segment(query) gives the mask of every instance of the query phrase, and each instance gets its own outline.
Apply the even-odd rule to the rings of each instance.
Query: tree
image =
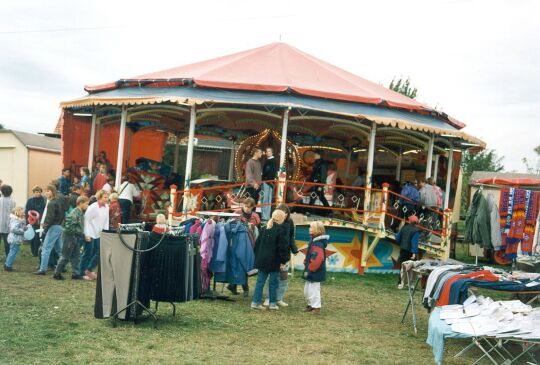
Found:
[[[461,206],[463,214],[467,207],[468,197],[467,197],[469,181],[471,176],[474,171],[482,171],[499,172],[504,169],[503,160],[504,157],[499,157],[495,151],[487,149],[477,153],[466,151],[464,152],[462,157],[461,166],[463,170],[463,181],[461,199],[462,204]]]
[[[400,78],[396,80],[395,77],[391,82],[389,86],[389,90],[390,89],[406,96],[413,99],[417,96],[417,88],[411,86],[410,79],[411,78],[404,79]]]

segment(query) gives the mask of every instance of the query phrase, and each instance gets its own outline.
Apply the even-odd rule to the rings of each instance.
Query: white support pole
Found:
[[[196,121],[196,107],[194,103],[190,110],[190,120],[188,137],[188,141],[185,172],[184,179],[184,191],[183,208],[184,214],[187,214],[187,210],[189,198],[190,198],[189,193],[192,169],[193,158],[194,142],[194,137]]]
[[[426,165],[426,173],[425,177],[426,179],[430,178],[432,173],[432,169],[434,141],[434,135],[431,135],[428,144],[427,158]]]
[[[437,182],[438,172],[438,168],[440,155],[438,154],[436,154],[434,158],[433,177],[433,179],[435,183]]]
[[[368,155],[366,171],[366,177],[365,186],[366,188],[364,200],[364,224],[368,223],[368,218],[370,208],[371,194],[372,180],[375,151],[376,126],[376,122],[373,122],[370,133],[369,142]]]
[[[352,149],[351,147],[347,156],[345,174],[345,179],[349,184],[353,182],[351,181],[350,180],[350,167],[352,156]]]
[[[178,172],[178,166],[179,154],[179,142],[180,144],[179,132],[177,132],[175,136],[175,144],[174,157],[173,168],[173,172],[176,173]]]
[[[290,108],[287,108],[284,113],[283,120],[281,138],[280,159],[279,172],[283,172],[285,168],[286,156],[287,137],[288,125],[289,118]]]
[[[95,140],[96,130],[96,126],[97,114],[95,109],[92,115],[91,128],[91,130],[89,147],[88,164],[87,166],[90,171],[92,171],[93,162],[94,158]]]
[[[447,172],[445,194],[443,208],[446,209],[449,207],[449,201],[451,186],[451,181],[453,165],[453,144],[450,144]]]
[[[397,162],[395,176],[396,181],[400,182],[401,175],[402,159],[402,151],[400,147],[399,152],[397,158]]]
[[[125,135],[127,119],[127,109],[124,105],[122,108],[120,126],[119,141],[118,146],[117,161],[115,183],[115,187],[117,191],[121,185],[121,181],[124,162],[124,156]]]

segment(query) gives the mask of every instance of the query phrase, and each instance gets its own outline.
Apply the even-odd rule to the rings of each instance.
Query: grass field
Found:
[[[17,271],[12,273],[0,272],[0,364],[122,364],[126,363],[163,364],[192,364],[205,363],[240,364],[433,364],[431,349],[426,343],[428,314],[422,309],[418,310],[419,335],[413,336],[410,315],[404,325],[400,324],[401,315],[407,299],[407,293],[396,289],[397,275],[365,275],[331,274],[322,289],[323,309],[321,316],[314,316],[303,312],[303,280],[296,277],[291,279],[287,300],[291,306],[278,312],[260,312],[249,309],[249,299],[238,297],[236,302],[200,301],[178,305],[177,316],[173,317],[169,304],[160,304],[158,330],[154,329],[150,320],[135,326],[130,322],[122,322],[114,329],[110,320],[98,320],[93,318],[95,283],[66,280],[62,282],[54,281],[50,273],[44,277],[37,277],[30,274],[37,260],[29,255],[29,247],[25,245],[14,266]],[[451,358],[466,342],[451,339],[447,344],[446,364],[470,364],[474,353],[457,360]]]

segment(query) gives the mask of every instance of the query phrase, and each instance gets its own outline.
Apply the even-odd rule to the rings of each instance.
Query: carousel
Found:
[[[63,143],[63,161],[65,166],[93,168],[97,153],[106,154],[116,172],[116,186],[120,185],[121,174],[128,173],[144,192],[139,214],[145,221],[160,213],[168,213],[171,224],[196,215],[199,211],[228,212],[240,206],[247,196],[244,167],[254,148],[273,148],[279,168],[278,177],[269,182],[274,187],[271,199],[259,200],[258,205],[288,204],[297,227],[296,239],[300,249],[308,244],[308,224],[313,220],[322,220],[331,238],[327,261],[329,271],[356,272],[388,272],[394,270],[399,249],[395,242],[395,232],[389,227],[403,219],[401,202],[407,199],[399,194],[403,183],[433,178],[444,191],[444,199],[438,209],[418,207],[423,238],[420,246],[425,255],[448,258],[453,210],[459,212],[461,181],[459,165],[463,150],[485,148],[484,142],[463,132],[464,124],[439,111],[331,65],[284,43],[275,43],[258,48],[202,62],[85,88],[89,95],[61,103],[62,111],[58,127]],[[315,160],[319,154],[327,167],[326,181],[315,183],[310,179]],[[294,258],[296,266],[302,266],[303,254]],[[326,202],[313,192],[317,189],[323,191]]]

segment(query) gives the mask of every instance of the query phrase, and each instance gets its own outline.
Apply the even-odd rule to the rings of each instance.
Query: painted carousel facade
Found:
[[[311,220],[323,220],[331,237],[327,264],[330,271],[360,272],[393,270],[399,252],[391,226],[392,220],[402,220],[399,183],[433,177],[446,193],[439,209],[418,208],[424,235],[420,247],[427,255],[448,258],[452,210],[459,202],[460,181],[459,166],[462,150],[485,147],[483,142],[462,132],[463,124],[414,100],[358,77],[282,43],[276,43],[220,58],[96,86],[86,86],[87,96],[63,103],[60,122],[63,144],[63,160],[65,166],[93,166],[96,153],[105,151],[117,172],[128,173],[144,191],[141,211],[142,219],[150,219],[160,212],[168,212],[171,220],[182,220],[201,211],[229,211],[240,205],[246,196],[244,166],[254,147],[273,147],[279,166],[280,175],[270,182],[275,188],[270,204],[285,203],[292,209],[297,228],[296,240],[301,249],[308,241],[307,228]],[[317,184],[309,181],[316,151],[328,164],[327,183]],[[320,186],[329,205],[322,204],[312,190]],[[230,143],[230,147],[211,148],[217,141]],[[303,255],[294,258],[296,266],[302,266]],[[210,166],[228,172],[221,177]],[[116,173],[116,186],[120,185],[121,173]]]

